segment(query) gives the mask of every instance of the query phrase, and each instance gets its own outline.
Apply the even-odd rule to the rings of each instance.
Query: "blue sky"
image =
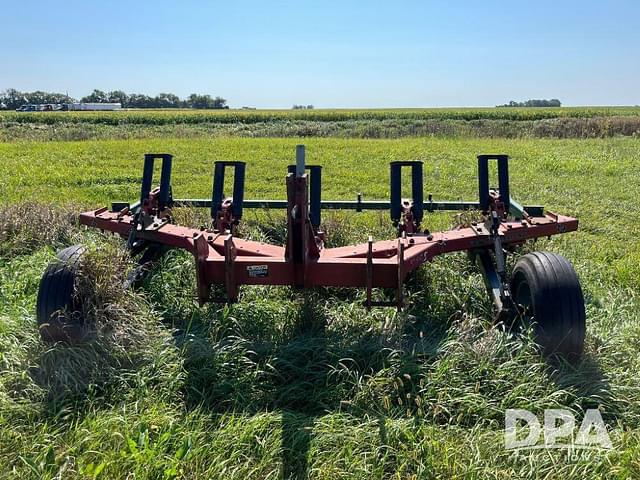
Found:
[[[611,105],[640,104],[640,2],[636,0],[389,1],[180,1],[116,0],[107,2],[77,1],[2,0],[0,36],[0,89],[66,91],[79,98],[95,88],[152,94],[169,91],[182,96],[195,92],[224,96],[232,107],[245,106],[287,108],[296,103],[313,104],[317,107],[384,107],[491,106],[511,100],[558,97],[566,105]]]

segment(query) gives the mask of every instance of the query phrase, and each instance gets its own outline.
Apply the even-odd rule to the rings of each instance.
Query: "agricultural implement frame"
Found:
[[[246,163],[237,161],[218,161],[214,163],[212,199],[174,199],[171,184],[173,156],[166,154],[145,154],[140,199],[135,204],[113,202],[112,209],[102,208],[80,214],[80,224],[118,234],[127,239],[127,246],[133,255],[141,254],[141,275],[149,264],[170,247],[188,250],[195,257],[198,299],[201,305],[208,301],[234,302],[238,300],[240,285],[287,285],[300,288],[329,287],[360,287],[366,289],[366,307],[391,306],[402,309],[404,305],[403,285],[409,274],[438,255],[466,250],[479,266],[498,319],[510,322],[529,308],[529,315],[547,329],[537,333],[553,338],[541,342],[547,350],[579,354],[584,340],[584,303],[579,283],[570,264],[560,255],[544,253],[524,255],[510,277],[506,268],[506,255],[528,240],[574,231],[578,228],[578,219],[545,211],[541,206],[522,206],[509,195],[509,157],[505,155],[478,155],[478,201],[435,201],[431,195],[424,197],[423,166],[422,161],[395,161],[390,163],[390,199],[386,201],[365,201],[359,193],[355,201],[322,200],[322,166],[306,164],[304,145],[296,148],[296,163],[289,166],[286,178],[287,200],[245,200],[244,195]],[[398,233],[395,239],[368,242],[345,247],[325,248],[325,233],[321,229],[322,209],[371,210],[389,210],[390,218]],[[282,246],[237,238],[236,230],[246,208],[285,209],[287,221],[286,243]],[[449,231],[430,232],[422,227],[425,212],[479,210],[482,220]],[[209,208],[212,221],[210,228],[198,229],[172,224],[171,209],[180,206]],[[394,301],[373,301],[373,288],[395,288]],[[402,198],[402,173],[405,168],[411,171],[411,198]],[[232,196],[224,196],[225,175],[230,168],[234,170]],[[491,188],[489,178],[491,161],[497,162],[498,188]],[[159,187],[153,187],[154,162],[161,160]],[[543,319],[540,312],[546,308],[542,303],[556,304],[561,313],[549,311]],[[214,285],[224,286],[225,296],[212,298],[211,291]],[[38,320],[50,326],[52,312],[44,311],[44,317]],[[568,297],[574,305],[568,311],[564,302]],[[519,266],[524,259],[531,264]]]

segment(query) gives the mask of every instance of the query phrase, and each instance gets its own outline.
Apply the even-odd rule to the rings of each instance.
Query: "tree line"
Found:
[[[532,99],[522,102],[510,101],[509,103],[501,105],[497,105],[497,107],[561,107],[561,102],[557,99],[544,100],[546,99]]]
[[[91,94],[81,98],[79,101],[83,103],[121,103],[123,108],[184,108],[207,109],[221,109],[228,108],[227,100],[219,96],[213,97],[207,94],[198,94],[194,93],[183,99],[173,93],[161,93],[155,96],[133,93],[129,94],[121,90],[106,92],[95,89]],[[39,91],[25,92],[10,88],[0,93],[0,104],[9,109],[14,109],[26,104],[49,104],[78,103],[77,99],[61,93]]]

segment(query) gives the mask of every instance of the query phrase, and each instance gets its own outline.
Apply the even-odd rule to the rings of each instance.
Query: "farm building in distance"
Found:
[[[69,104],[64,104],[67,106],[67,110],[80,111],[106,111],[119,110],[122,108],[121,103],[71,103]]]
[[[32,112],[55,111],[113,111],[122,109],[121,103],[65,103],[61,104],[31,104],[23,105],[15,110],[18,112]]]

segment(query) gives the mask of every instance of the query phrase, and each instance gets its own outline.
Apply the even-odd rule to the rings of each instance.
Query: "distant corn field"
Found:
[[[413,109],[325,109],[303,110],[239,110],[135,109],[113,112],[42,112],[28,113],[6,112],[0,113],[0,120],[6,122],[52,124],[64,122],[93,123],[113,125],[126,124],[160,125],[169,124],[228,123],[254,123],[284,120],[299,120],[333,122],[338,121],[371,120],[429,120],[433,119],[446,120],[538,120],[558,118],[582,118],[628,116],[640,116],[640,107],[572,107],[550,108],[435,108]]]
[[[0,142],[27,141],[64,141],[141,139],[162,137],[183,138],[210,137],[267,137],[276,138],[299,137],[378,138],[426,137],[491,138],[602,138],[620,136],[640,137],[640,107],[574,107],[552,108],[508,108],[360,109],[306,110],[244,110],[134,109],[115,112],[44,112],[32,113],[0,112]]]

